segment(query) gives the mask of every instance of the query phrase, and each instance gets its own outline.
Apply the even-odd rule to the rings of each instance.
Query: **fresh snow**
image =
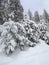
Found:
[[[49,46],[47,44],[46,45],[44,41],[40,40],[40,44],[37,45],[37,46],[29,48],[25,50],[20,52],[21,51],[18,51],[14,53],[10,56],[7,56],[0,53],[0,65],[49,65]]]

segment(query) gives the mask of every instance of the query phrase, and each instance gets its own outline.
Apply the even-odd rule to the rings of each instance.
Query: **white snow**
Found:
[[[29,48],[25,50],[18,53],[16,52],[14,53],[10,56],[6,56],[0,53],[0,65],[49,65],[49,47],[44,41],[40,40],[40,43],[42,43],[37,45],[37,46]]]

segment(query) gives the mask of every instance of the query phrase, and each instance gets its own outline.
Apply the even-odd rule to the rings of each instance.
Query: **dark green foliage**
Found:
[[[13,12],[14,17],[11,18],[15,21],[15,22],[20,20],[23,19],[23,8],[20,2],[20,0],[10,0],[9,11],[11,14]]]
[[[15,21],[19,21],[19,20],[23,19],[23,8],[20,2],[20,0],[1,0],[3,1],[0,0],[0,14],[1,12],[0,17],[1,18],[0,21],[2,19],[4,22],[9,20],[9,18],[10,18]]]

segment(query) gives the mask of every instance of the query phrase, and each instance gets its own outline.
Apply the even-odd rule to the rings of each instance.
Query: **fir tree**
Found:
[[[20,2],[20,0],[10,0],[9,9],[9,13],[13,13],[13,15],[11,15],[12,20],[16,21],[15,22],[20,20],[23,19],[23,8]]]
[[[1,7],[2,5],[4,9],[3,8],[4,15],[2,12],[1,16],[2,15],[1,19],[2,18],[5,20],[3,21],[8,21],[9,19],[10,18],[15,21],[19,21],[19,20],[23,19],[23,8],[20,2],[20,0],[2,0],[0,3],[1,3]],[[0,10],[1,10],[1,9],[0,8]]]
[[[29,9],[28,11],[29,19],[32,20],[33,20],[33,16],[31,11]]]
[[[48,21],[48,18],[49,16],[46,10],[44,9],[43,17],[46,22]]]
[[[40,21],[38,11],[35,11],[34,15],[34,19],[36,23],[37,22]]]

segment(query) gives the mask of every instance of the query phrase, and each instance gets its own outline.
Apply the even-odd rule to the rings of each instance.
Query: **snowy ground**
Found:
[[[27,48],[29,49],[16,53],[14,53],[14,54],[10,56],[6,56],[2,54],[0,54],[0,65],[49,65],[49,47],[46,43],[45,45],[45,42],[40,40],[41,44],[39,44],[36,46],[32,48]]]

